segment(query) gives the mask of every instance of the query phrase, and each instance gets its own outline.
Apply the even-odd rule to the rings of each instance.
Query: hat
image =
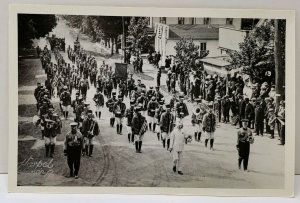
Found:
[[[152,96],[151,99],[154,100],[157,98],[154,96]]]
[[[157,86],[154,88],[158,89],[161,87]]]
[[[94,112],[92,110],[88,110],[87,113],[89,114]]]
[[[112,92],[112,95],[116,95],[116,92]]]
[[[140,112],[141,110],[141,108],[138,104],[135,108],[136,113],[137,112]]]
[[[201,100],[202,99],[198,97],[198,98],[193,99],[197,102],[200,102]]]
[[[55,112],[52,116],[56,117],[60,116],[56,113]]]
[[[141,81],[141,79],[136,80],[139,81]]]
[[[249,120],[247,119],[243,119],[240,121],[245,122],[249,122]]]
[[[269,111],[275,111],[273,110],[275,109],[271,108],[267,111],[271,112]]]
[[[79,125],[75,122],[73,122],[69,124],[71,125],[69,126],[75,126]]]
[[[123,99],[122,95],[118,95],[118,99]]]
[[[87,102],[84,102],[85,107],[86,106],[87,106],[91,105]]]
[[[67,86],[64,86],[63,89],[68,89]]]
[[[170,104],[166,104],[165,107],[166,109],[170,109]]]
[[[83,100],[83,98],[84,97],[80,96],[79,95],[78,100]]]
[[[150,89],[153,89],[153,86],[150,86]]]

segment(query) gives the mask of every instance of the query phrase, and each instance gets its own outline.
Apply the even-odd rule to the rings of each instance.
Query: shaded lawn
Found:
[[[40,75],[45,74],[44,70],[41,68],[41,64],[40,59],[19,59],[18,62],[18,86],[31,86],[36,85],[37,82],[44,82],[45,78],[35,78],[36,75]]]

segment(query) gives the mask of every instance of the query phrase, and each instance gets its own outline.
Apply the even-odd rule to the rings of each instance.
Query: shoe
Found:
[[[75,179],[78,179],[79,178],[78,175],[75,175]]]
[[[180,171],[178,171],[178,174],[182,175],[184,174]]]
[[[175,174],[176,170],[176,166],[173,166],[173,171]]]

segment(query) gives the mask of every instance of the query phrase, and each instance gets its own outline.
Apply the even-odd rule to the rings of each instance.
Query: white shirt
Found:
[[[174,151],[183,151],[185,142],[185,140],[188,136],[183,132],[183,129],[181,129],[175,128],[172,132],[170,136],[170,148],[173,148]]]

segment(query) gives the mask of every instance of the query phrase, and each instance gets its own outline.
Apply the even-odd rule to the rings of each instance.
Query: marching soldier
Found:
[[[122,126],[123,120],[124,115],[125,117],[126,106],[124,102],[123,104],[123,98],[120,94],[118,97],[118,101],[114,103],[113,109],[117,123],[117,134],[123,135],[122,134],[122,130],[123,124]]]
[[[96,108],[95,113],[97,118],[98,117],[100,120],[101,116],[101,112],[100,107],[103,107],[104,105],[104,97],[100,90],[100,88],[97,88],[97,90],[96,94],[95,94],[93,99],[95,103]]]
[[[71,96],[68,90],[67,86],[64,86],[63,91],[60,96],[61,104],[64,117],[66,119],[68,118],[69,108],[71,104]]]
[[[64,155],[67,156],[67,161],[70,171],[69,177],[75,177],[75,179],[78,179],[78,174],[80,166],[81,150],[82,150],[83,142],[83,138],[82,134],[78,131],[77,130],[77,122],[76,124],[75,122],[70,124],[71,127],[71,131],[67,133],[66,137],[64,141]]]
[[[156,130],[158,141],[160,141],[161,132],[160,123],[161,116],[165,111],[164,107],[163,109],[164,101],[165,100],[161,100],[160,102],[159,100],[159,107],[156,109],[155,114],[155,121],[157,126]]]
[[[134,116],[135,112],[134,114],[135,101],[133,100],[131,100],[130,103],[130,108],[126,110],[126,114],[125,115],[127,119],[127,122],[126,126],[128,135],[128,140],[130,144],[130,142],[133,143],[134,141],[134,133],[133,135],[131,127],[132,125],[132,120]]]
[[[87,119],[84,120],[82,126],[82,133],[84,137],[83,151],[83,155],[85,154],[90,157],[92,157],[93,150],[94,144],[95,136],[98,136],[100,131],[99,126],[96,120],[93,119],[93,117],[92,110],[88,110],[88,115]]]
[[[149,122],[149,130],[155,132],[156,126],[155,115],[155,111],[159,106],[158,102],[156,100],[155,96],[152,96],[151,100],[148,104],[148,109],[147,107],[148,112]],[[153,125],[153,130],[152,127],[152,123]]]
[[[135,142],[136,153],[141,153],[142,141],[147,128],[147,122],[144,116],[142,115],[141,114],[141,107],[137,106],[135,110],[136,112],[132,120],[132,133],[134,134],[134,138]]]
[[[238,161],[238,165],[239,169],[241,169],[241,165],[243,161],[243,165],[244,171],[247,171],[248,167],[248,163],[250,150],[250,143],[251,145],[254,141],[254,138],[253,138],[251,129],[247,127],[248,125],[248,119],[243,119],[242,122],[243,127],[237,132],[237,145],[236,145],[238,152],[239,156]]]
[[[192,123],[194,127],[195,125],[195,131],[194,133],[195,141],[201,142],[202,127],[202,123],[204,115],[205,115],[205,111],[204,111],[199,107],[198,107],[193,111],[192,118]]]
[[[167,142],[167,150],[169,149],[170,145],[170,134],[172,131],[175,125],[175,118],[173,114],[171,114],[170,109],[170,105],[168,104],[164,107],[166,107],[166,112],[164,112],[161,116],[160,123],[160,127],[162,135],[162,138],[163,148],[165,148],[166,140]]]
[[[78,99],[78,105],[76,105],[75,114],[75,120],[73,121],[77,122],[77,123],[79,127],[81,122],[82,124],[82,120],[83,121],[81,117],[84,110],[85,104],[84,106],[83,99],[81,96]]]
[[[157,101],[159,101],[164,97],[162,93],[160,92],[160,88],[161,87],[157,86],[156,85],[155,90],[154,96],[155,96]]]
[[[141,96],[137,98],[137,102],[139,106],[140,105],[141,107],[141,111],[143,116],[145,116],[145,113],[147,109],[148,103],[148,101],[147,97],[146,97],[144,92],[141,92]]]
[[[116,99],[116,92],[113,92],[112,94],[112,98],[109,98],[106,103],[106,105],[109,110],[109,112],[111,112],[110,122],[110,126],[113,127],[114,127],[115,117],[113,109],[114,105],[117,100]]]
[[[190,114],[189,113],[186,105],[183,101],[184,97],[183,95],[182,95],[179,96],[179,101],[176,105],[176,117],[180,119],[179,120],[183,121],[181,120]]]
[[[209,106],[210,108],[207,114],[204,115],[203,120],[203,129],[201,129],[205,132],[206,136],[205,143],[205,147],[207,147],[208,141],[209,139],[210,141],[210,149],[213,150],[214,138],[214,133],[216,129],[216,117],[213,113],[213,111],[212,106]]]

